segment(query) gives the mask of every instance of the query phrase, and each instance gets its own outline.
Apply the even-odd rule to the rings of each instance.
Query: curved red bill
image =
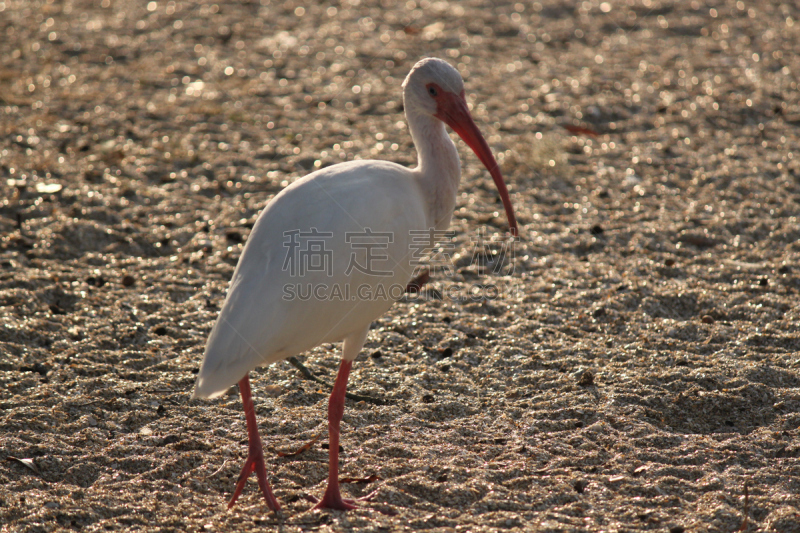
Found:
[[[463,90],[460,95],[449,92],[445,92],[437,97],[437,113],[434,115],[454,130],[474,152],[490,173],[495,183],[504,206],[512,235],[519,236],[518,227],[511,203],[508,191],[498,165],[486,141],[471,117],[465,98]]]

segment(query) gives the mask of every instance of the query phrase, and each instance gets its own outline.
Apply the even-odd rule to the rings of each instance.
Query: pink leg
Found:
[[[242,491],[250,473],[255,471],[260,488],[270,509],[276,512],[280,510],[280,506],[272,491],[266,476],[266,471],[262,445],[258,430],[253,401],[252,403],[249,375],[245,376],[239,383],[239,386],[247,423],[249,449],[248,456],[240,475],[233,495],[228,505],[229,509],[233,507]]]
[[[338,510],[349,510],[357,507],[348,500],[343,500],[340,493],[338,476],[339,464],[340,423],[343,415],[346,387],[352,362],[343,359],[329,400],[328,414],[329,422],[329,477],[326,491],[322,499],[315,505],[314,509],[327,508]]]

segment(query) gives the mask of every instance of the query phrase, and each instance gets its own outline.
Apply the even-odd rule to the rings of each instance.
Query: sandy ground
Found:
[[[651,0],[476,2],[364,0],[322,5],[272,1],[236,3],[0,0],[0,530],[297,531],[313,530],[558,531],[800,531],[800,306],[800,134],[800,7],[761,0],[696,2]],[[236,388],[216,402],[189,400],[204,346],[239,254],[260,208],[285,185],[316,167],[357,158],[382,158],[413,166],[416,159],[402,114],[400,84],[412,65],[426,54],[446,58],[463,73],[477,122],[497,154],[511,191],[524,236],[499,272],[474,258],[474,236],[508,229],[490,177],[460,140],[464,175],[453,226],[457,233],[453,275],[438,272],[421,297],[402,300],[375,323],[351,377],[351,390],[389,400],[384,406],[349,401],[344,415],[341,471],[345,495],[360,496],[377,489],[377,498],[352,513],[311,511],[305,495],[322,495],[327,468],[326,391],[284,361],[251,373],[271,483],[285,509],[280,517],[268,512],[252,477],[236,508],[224,508],[246,454],[245,424]],[[318,377],[333,380],[339,346],[325,345],[299,357]],[[497,287],[487,298],[458,298],[475,286]],[[321,439],[303,454],[279,458],[317,436]]]

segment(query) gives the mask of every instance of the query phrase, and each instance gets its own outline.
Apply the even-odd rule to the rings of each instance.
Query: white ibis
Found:
[[[409,129],[418,152],[418,166],[412,170],[391,162],[370,160],[347,162],[324,168],[292,183],[267,204],[254,226],[237,265],[223,307],[209,337],[193,398],[219,397],[238,381],[246,417],[250,450],[228,507],[233,507],[250,473],[254,470],[269,509],[280,510],[269,483],[250,388],[248,371],[308,351],[318,345],[342,340],[342,358],[328,406],[329,446],[329,476],[327,490],[315,507],[345,510],[355,508],[353,501],[341,498],[338,476],[338,458],[340,427],[349,372],[365,341],[371,322],[388,310],[412,278],[420,234],[441,232],[449,227],[460,179],[460,162],[456,147],[444,128],[446,123],[466,142],[489,171],[499,191],[514,236],[518,231],[510,199],[497,163],[468,110],[462,77],[443,59],[425,58],[415,65],[403,83],[405,112]]]

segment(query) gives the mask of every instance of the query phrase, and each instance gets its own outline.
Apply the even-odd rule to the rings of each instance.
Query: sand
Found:
[[[65,1],[0,0],[0,530],[295,531],[531,531],[800,531],[800,347],[798,293],[800,286],[800,91],[800,9],[791,2],[746,1],[460,2],[352,0],[345,4]],[[461,70],[476,121],[498,157],[520,219],[522,237],[501,267],[475,250],[476,235],[501,236],[508,228],[489,174],[460,140],[464,173],[455,214],[453,272],[435,272],[423,295],[404,298],[374,324],[350,378],[351,391],[387,400],[385,405],[348,401],[342,426],[344,495],[378,494],[358,510],[346,513],[312,511],[307,495],[321,496],[327,472],[327,391],[284,361],[251,373],[269,476],[284,512],[270,514],[252,477],[234,510],[225,509],[246,452],[245,423],[236,387],[220,400],[189,400],[195,376],[235,264],[260,209],[284,186],[315,168],[345,160],[381,158],[412,166],[416,158],[402,113],[400,83],[416,60],[429,55],[445,58]],[[324,381],[334,378],[340,346],[326,344],[298,358]],[[320,439],[302,454],[282,457],[316,437]]]

